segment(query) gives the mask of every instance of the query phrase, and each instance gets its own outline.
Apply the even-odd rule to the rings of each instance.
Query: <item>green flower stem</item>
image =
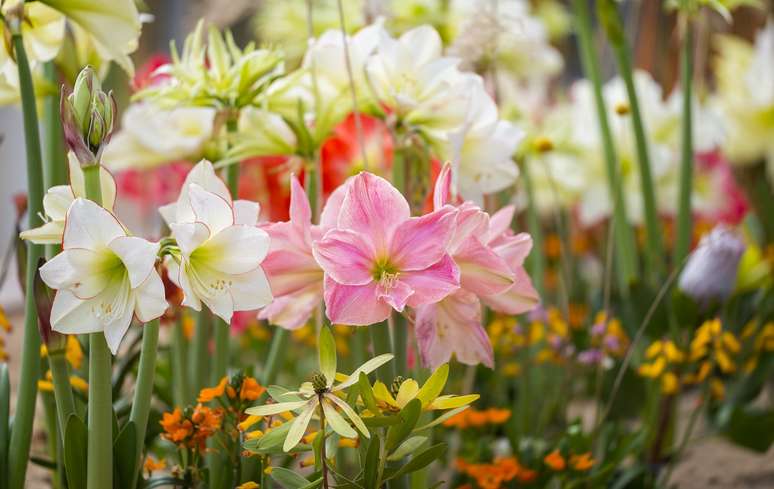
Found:
[[[103,489],[112,487],[113,477],[112,425],[113,419],[112,402],[111,365],[112,359],[103,332],[89,334],[89,388],[88,413],[87,489]],[[86,197],[101,205],[100,164],[83,167],[85,182]]]
[[[186,350],[185,348],[187,341],[183,330],[182,317],[175,322],[173,329],[173,338],[170,347],[171,362],[174,382],[173,386],[174,392],[173,391],[174,402],[176,406],[182,406],[189,403],[190,388],[186,363]]]
[[[66,359],[64,349],[60,349],[56,351],[49,350],[48,355],[49,366],[51,371],[54,390],[54,396],[57,409],[58,420],[60,428],[60,435],[64,437],[64,429],[67,420],[71,414],[76,414],[74,399],[70,382],[69,366]]]
[[[533,240],[533,249],[536,251],[531,253],[527,259],[527,263],[532,281],[541,298],[544,294],[544,282],[546,265],[543,251],[543,234],[540,222],[535,194],[529,166],[530,162],[526,159],[521,166],[521,177],[528,197],[527,204],[527,223],[530,234]]]
[[[613,219],[618,225],[613,224],[616,236],[616,253],[621,290],[625,292],[637,276],[636,250],[634,236],[631,228],[627,224],[627,216],[616,152],[607,116],[607,112],[602,92],[601,72],[598,58],[593,46],[591,21],[587,0],[573,0],[573,8],[576,19],[577,33],[582,64],[585,75],[592,83],[597,116],[603,141],[604,155],[609,187],[613,202],[614,212]]]
[[[134,393],[134,397],[130,414],[130,421],[134,422],[138,439],[137,441],[135,458],[136,462],[135,469],[132,473],[133,480],[129,487],[137,487],[137,481],[141,468],[141,460],[153,389],[159,333],[159,320],[155,319],[145,324],[143,328],[143,337],[137,377]]]
[[[407,361],[408,345],[408,327],[406,318],[400,313],[393,311],[392,316],[393,340],[392,351],[395,356],[394,362],[396,374],[403,376],[408,376],[408,365]]]
[[[8,462],[8,487],[12,489],[20,489],[24,487],[31,440],[37,393],[37,383],[41,370],[39,356],[41,340],[38,329],[37,312],[34,291],[34,278],[39,259],[43,253],[43,246],[29,243],[27,252],[24,336],[21,360],[21,369],[15,415],[9,443]],[[17,28],[12,39],[18,70],[23,116],[26,150],[28,201],[28,220],[30,229],[42,225],[39,214],[42,210],[43,186],[42,162],[37,113],[33,83],[22,37]]]
[[[196,313],[195,327],[192,347],[189,351],[190,357],[191,372],[189,377],[191,390],[189,400],[195,399],[200,389],[204,387],[207,380],[208,360],[209,360],[208,347],[210,324],[211,315],[208,311],[203,310]]]
[[[268,355],[262,372],[260,381],[262,385],[271,385],[276,379],[277,373],[280,366],[280,361],[285,350],[289,335],[286,329],[279,327],[275,327]]]
[[[602,16],[612,24],[607,30],[609,39],[613,48],[620,72],[625,84],[628,97],[634,134],[636,145],[644,212],[646,236],[646,250],[647,270],[654,284],[658,280],[659,273],[663,271],[661,230],[659,225],[655,192],[652,175],[648,143],[633,77],[633,72],[630,49],[623,33],[623,28],[617,5],[613,2],[602,2],[598,4]],[[610,15],[603,15],[606,11]]]
[[[682,124],[682,140],[678,207],[676,237],[674,256],[674,263],[679,264],[688,253],[691,243],[692,231],[691,198],[693,179],[693,151],[692,128],[692,88],[693,66],[693,25],[688,16],[682,17],[684,25],[681,54],[681,86],[683,91]]]
[[[9,474],[8,465],[8,441],[10,434],[10,425],[9,421],[10,415],[10,381],[8,373],[8,367],[6,363],[0,363],[0,489],[7,489],[9,482],[7,474]]]
[[[389,328],[388,321],[374,324],[368,326],[371,337],[372,347],[374,356],[387,353],[392,353],[392,347]],[[394,362],[391,362],[377,370],[377,378],[389,387],[395,377],[395,367]]]

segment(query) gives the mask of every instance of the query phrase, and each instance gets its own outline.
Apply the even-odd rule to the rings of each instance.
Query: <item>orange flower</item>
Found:
[[[216,398],[221,396],[225,394],[226,385],[228,381],[227,377],[223,377],[220,381],[217,386],[201,389],[199,396],[197,401],[201,403],[208,402]]]
[[[508,409],[491,408],[487,410],[488,417],[491,424],[502,424],[506,422],[511,416],[511,411]]]
[[[257,382],[257,380],[251,377],[245,377],[242,383],[239,396],[241,400],[254,401],[258,399],[266,390],[266,389]]]
[[[566,462],[558,449],[556,449],[544,457],[544,463],[550,468],[555,471],[563,471],[566,467]]]
[[[524,483],[528,483],[532,482],[536,479],[538,475],[536,471],[529,469],[523,468],[517,473],[516,477],[518,481]]]
[[[570,459],[570,463],[575,470],[580,471],[587,471],[593,466],[595,462],[592,458],[590,452],[588,452],[578,455],[572,455]]]
[[[166,464],[165,459],[154,460],[152,457],[148,456],[145,460],[143,466],[144,470],[149,476],[152,472],[162,470],[166,468]]]
[[[193,426],[191,422],[183,417],[181,409],[179,407],[170,413],[164,413],[160,423],[165,432],[164,437],[170,441],[177,443],[184,441],[187,437],[193,433]]]

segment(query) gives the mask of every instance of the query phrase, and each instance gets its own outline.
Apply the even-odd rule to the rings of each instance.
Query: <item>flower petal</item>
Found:
[[[276,403],[268,404],[260,406],[256,406],[246,409],[245,413],[249,415],[260,416],[269,416],[279,414],[284,412],[296,410],[308,404],[309,400],[304,400],[300,401],[295,401]]]
[[[335,229],[327,232],[323,239],[315,244],[313,250],[314,255],[322,269],[335,281],[344,285],[364,285],[373,281],[373,272],[375,257],[375,252],[371,243],[361,234],[346,229]]]
[[[489,221],[489,225],[488,240],[491,240],[503,235],[511,229],[511,225],[515,212],[515,205],[507,205],[496,212],[492,215]]]
[[[404,282],[398,280],[388,286],[381,284],[378,285],[377,290],[377,296],[379,300],[385,302],[398,312],[402,312],[407,304],[409,298],[414,292],[410,286]]]
[[[504,292],[514,283],[514,275],[506,261],[488,247],[481,244],[479,240],[474,237],[469,237],[461,246],[454,255],[454,260],[460,270],[460,277],[461,287],[478,295],[489,295]]]
[[[439,210],[450,201],[451,197],[452,173],[451,166],[447,161],[443,166],[436,180],[433,196],[434,210]]]
[[[137,317],[141,322],[146,323],[162,316],[169,305],[165,298],[165,291],[162,279],[156,271],[153,269],[146,279],[134,290],[135,298],[135,306],[134,311]]]
[[[206,260],[209,266],[218,271],[228,274],[241,274],[253,270],[261,264],[269,249],[269,235],[263,230],[253,226],[239,225],[230,225],[213,236],[196,250],[196,260]]]
[[[322,405],[323,410],[326,420],[332,429],[341,436],[347,438],[357,438],[357,433],[326,399],[334,396],[326,396],[323,398]]]
[[[324,206],[320,216],[320,228],[325,231],[339,227],[338,226],[338,219],[341,208],[349,186],[354,177],[350,177],[342,184],[334,190],[328,198]]]
[[[77,271],[73,266],[68,257],[68,254],[62,252],[49,259],[40,269],[41,279],[51,288],[56,290],[69,288],[77,281],[78,277]]]
[[[174,237],[183,254],[188,257],[210,237],[210,229],[204,224],[200,222],[190,222],[186,223],[174,223],[170,225]]]
[[[92,304],[87,300],[78,299],[74,294],[67,290],[62,289],[57,292],[54,299],[51,314],[51,322],[53,330],[64,334],[82,334],[98,332],[102,330],[102,325],[92,313]]]
[[[508,314],[520,314],[531,310],[540,303],[539,295],[532,285],[531,280],[523,268],[514,269],[515,278],[515,282],[507,291],[500,294],[487,296],[482,296],[481,299],[484,303],[494,310]]]
[[[63,248],[76,248],[97,249],[108,245],[110,241],[120,236],[125,236],[126,232],[115,216],[92,201],[76,197],[68,212],[63,237]]]
[[[370,434],[365,424],[352,407],[343,400],[332,394],[329,394],[324,397],[338,406],[366,438],[370,438]]]
[[[234,311],[249,311],[258,309],[267,305],[272,301],[272,295],[270,286],[265,274],[260,266],[246,273],[233,275],[230,289],[230,293],[233,300],[233,307]]]
[[[400,224],[395,231],[390,247],[390,260],[402,271],[412,271],[424,269],[436,263],[444,256],[450,238],[454,229],[456,213],[450,206],[420,217],[412,217]]]
[[[350,374],[350,375],[347,379],[340,383],[335,385],[332,389],[333,392],[344,389],[358,382],[360,373],[369,374],[381,366],[392,360],[395,356],[392,354],[381,354],[367,361]],[[375,326],[379,328],[384,326]]]
[[[368,325],[384,321],[389,317],[391,308],[384,302],[377,300],[375,283],[359,286],[343,285],[326,276],[325,281],[324,297],[326,308],[326,314],[332,323],[336,324],[359,325]]]
[[[322,283],[318,285],[312,285],[304,289],[299,290],[285,296],[277,297],[259,312],[258,318],[262,320],[267,320],[272,324],[291,330],[297,329],[305,325],[321,302],[323,294],[322,289]]]
[[[160,246],[159,243],[153,243],[141,238],[132,236],[121,236],[110,242],[108,246],[121,260],[126,268],[132,288],[135,288],[142,284],[154,269],[155,264]]]
[[[193,211],[196,217],[196,221],[201,222],[209,227],[214,236],[224,229],[234,224],[234,213],[229,201],[214,193],[206,190],[198,184],[191,184],[189,187],[189,197]]]
[[[235,224],[242,225],[255,226],[258,224],[260,212],[260,204],[249,200],[240,199],[233,202],[234,216],[234,220]]]
[[[289,451],[298,444],[304,435],[318,403],[317,399],[313,398],[307,402],[306,406],[302,412],[293,421],[284,443],[283,446],[283,451],[287,452]]]
[[[400,275],[399,280],[408,284],[415,291],[408,300],[408,305],[412,307],[439,301],[459,288],[460,280],[460,274],[459,269],[449,255],[445,255],[439,262],[428,268],[420,271],[405,272]]]

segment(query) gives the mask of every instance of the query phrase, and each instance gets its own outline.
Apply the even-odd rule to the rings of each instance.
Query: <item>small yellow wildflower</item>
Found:
[[[387,411],[397,412],[404,408],[409,402],[416,398],[420,400],[423,410],[441,410],[458,408],[470,404],[479,398],[479,394],[463,395],[459,396],[453,395],[440,396],[448,378],[449,368],[448,364],[442,364],[430,377],[421,388],[414,379],[397,378],[389,390],[384,383],[377,381],[373,388],[374,396],[380,408]]]
[[[165,469],[166,467],[166,462],[164,458],[156,460],[150,456],[147,456],[143,464],[143,469],[149,477],[153,472]]]
[[[258,483],[252,481],[248,481],[236,487],[235,489],[257,489],[260,487]]]
[[[676,373],[677,369],[676,366],[684,361],[685,356],[681,350],[670,340],[656,340],[646,349],[645,358],[648,362],[642,364],[638,369],[639,375],[648,378],[660,380],[662,393],[670,395],[676,393],[679,389],[681,384],[679,378]]]

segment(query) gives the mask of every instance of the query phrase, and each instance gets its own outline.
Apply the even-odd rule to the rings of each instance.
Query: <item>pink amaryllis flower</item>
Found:
[[[408,203],[398,190],[383,178],[363,171],[349,181],[336,220],[336,228],[328,231],[314,247],[314,255],[325,274],[324,298],[328,317],[334,324],[367,325],[387,320],[392,309],[402,312],[407,305],[414,308],[439,301],[459,288],[459,269],[446,250],[454,230],[456,212],[450,205],[420,217],[411,217]]]
[[[346,188],[344,185],[335,191],[328,200],[322,214],[320,225],[312,225],[312,214],[307,195],[295,175],[291,175],[290,184],[290,195],[289,220],[284,222],[273,222],[262,226],[271,238],[270,250],[262,265],[268,276],[274,297],[274,301],[259,312],[259,319],[268,319],[271,323],[287,329],[297,329],[307,322],[323,299],[324,272],[315,259],[312,251],[314,242],[320,239],[325,232],[335,225],[335,219]]]
[[[482,324],[481,301],[498,311],[517,314],[531,310],[538,302],[538,296],[523,268],[523,262],[532,245],[531,237],[524,233],[514,236],[510,226],[514,210],[512,206],[505,207],[491,217],[472,202],[464,202],[457,207],[455,232],[447,249],[461,271],[461,288],[441,301],[417,308],[415,320],[417,341],[423,363],[433,369],[450,360],[453,353],[461,363],[472,365],[482,363],[491,368],[495,365],[492,345]],[[451,169],[447,163],[442,170],[436,182],[434,197],[434,209],[444,208],[450,199]]]

